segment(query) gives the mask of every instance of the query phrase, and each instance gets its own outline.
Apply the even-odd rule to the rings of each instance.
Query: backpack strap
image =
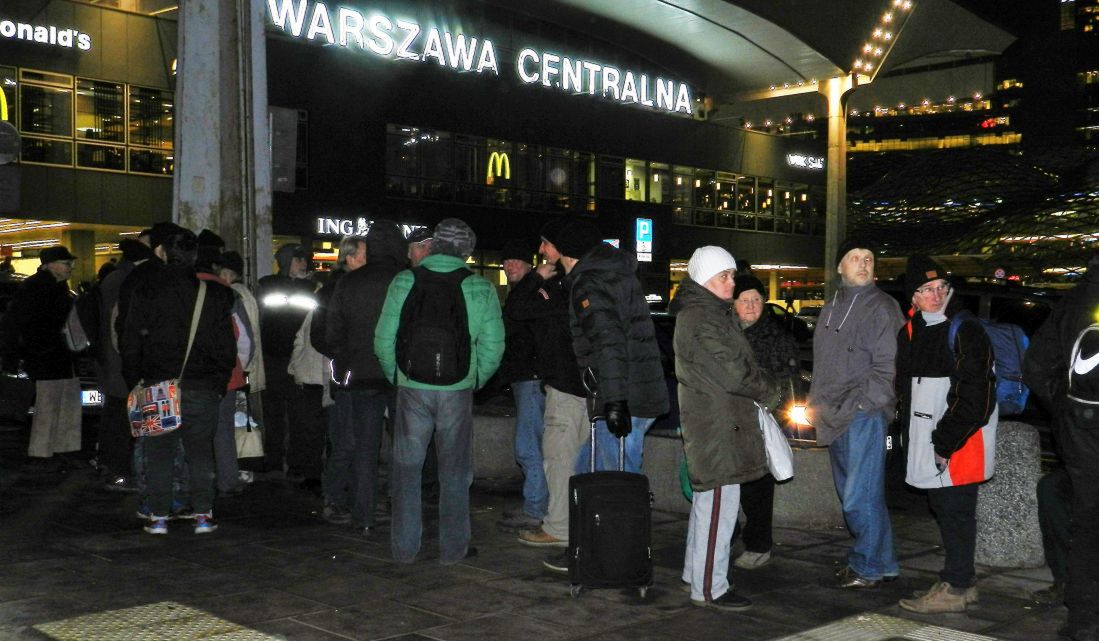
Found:
[[[948,333],[948,346],[952,352],[954,351],[955,339],[960,325],[965,321],[973,317],[973,314],[967,310],[963,309],[956,313],[950,320],[950,327]]]

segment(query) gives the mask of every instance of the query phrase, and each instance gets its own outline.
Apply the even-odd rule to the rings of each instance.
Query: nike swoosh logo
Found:
[[[1073,364],[1073,371],[1079,375],[1088,375],[1099,363],[1099,351],[1097,353],[1086,359],[1082,358],[1080,354],[1078,354]]]

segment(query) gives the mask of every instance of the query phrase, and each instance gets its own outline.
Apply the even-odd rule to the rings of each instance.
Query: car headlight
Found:
[[[809,425],[809,420],[806,407],[802,405],[794,405],[788,410],[787,415],[792,422],[799,425]]]

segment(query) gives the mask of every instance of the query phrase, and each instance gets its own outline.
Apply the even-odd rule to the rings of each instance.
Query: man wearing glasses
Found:
[[[829,446],[833,477],[847,524],[855,540],[846,565],[836,573],[836,586],[843,589],[871,589],[899,575],[892,530],[886,505],[884,483],[886,430],[895,408],[894,380],[897,330],[905,323],[896,302],[876,286],[874,279],[875,257],[868,244],[848,241],[840,245],[835,262],[843,282],[830,302],[823,307],[814,336],[814,374],[809,397],[810,420],[816,429],[818,444]]]
[[[955,299],[943,268],[928,257],[919,255],[908,258],[904,284],[912,303],[911,319],[897,334],[897,390],[906,400],[904,418],[909,436],[906,483],[927,491],[928,501],[938,523],[945,553],[944,566],[932,587],[900,601],[900,608],[921,614],[961,612],[978,599],[974,563],[976,543],[976,509],[979,484],[992,477],[998,416],[991,344],[980,322]]]
[[[61,333],[72,305],[72,295],[66,281],[70,278],[76,258],[63,245],[42,249],[39,256],[41,264],[36,274],[26,279],[14,296],[3,318],[2,330],[3,372],[11,374],[23,372],[35,383],[35,407],[27,456],[41,465],[53,469],[68,467],[65,462],[50,463],[54,454],[80,451],[81,444],[81,413],[79,380],[76,373],[76,355],[69,350]]]

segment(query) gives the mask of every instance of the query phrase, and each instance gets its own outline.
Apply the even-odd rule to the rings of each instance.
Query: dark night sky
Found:
[[[1059,26],[1060,0],[951,0],[979,16],[983,19],[1017,36],[1022,36],[1057,30]]]

